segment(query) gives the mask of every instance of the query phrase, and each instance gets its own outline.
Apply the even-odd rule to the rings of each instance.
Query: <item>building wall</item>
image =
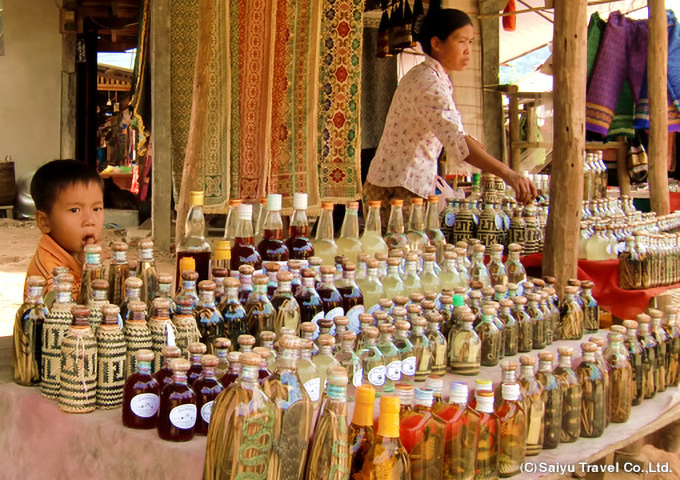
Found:
[[[11,155],[15,163],[17,180],[46,162],[59,157],[60,143],[61,78],[62,58],[62,38],[59,32],[59,10],[53,0],[3,0],[4,14],[4,56],[0,56],[0,156],[3,160],[6,155]]]

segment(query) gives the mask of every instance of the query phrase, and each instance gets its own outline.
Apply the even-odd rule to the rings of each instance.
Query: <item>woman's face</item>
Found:
[[[432,38],[432,57],[438,60],[447,71],[461,71],[465,69],[469,62],[472,42],[474,37],[474,30],[471,25],[467,25],[452,32],[444,42],[437,37]]]

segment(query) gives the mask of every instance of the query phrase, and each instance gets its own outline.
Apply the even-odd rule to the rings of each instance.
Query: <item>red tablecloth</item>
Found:
[[[670,206],[670,211],[672,212],[678,210],[680,210],[680,192],[669,192]]]
[[[670,289],[680,288],[680,284],[641,290],[624,290],[619,288],[618,275],[618,260],[596,261],[578,260],[578,279],[594,281],[593,295],[601,307],[621,319],[634,319],[637,314],[643,313],[648,306],[651,299]],[[528,271],[542,267],[542,254],[534,254],[521,257],[522,263]]]

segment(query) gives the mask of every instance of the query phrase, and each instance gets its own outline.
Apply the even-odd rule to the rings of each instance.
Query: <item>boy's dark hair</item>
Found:
[[[443,41],[447,39],[451,33],[461,28],[472,24],[470,17],[463,11],[455,9],[433,9],[431,6],[421,25],[418,39],[424,52],[429,55],[431,54],[431,39],[436,37]]]
[[[53,160],[40,167],[33,176],[30,187],[30,192],[37,210],[49,213],[56,200],[58,194],[64,189],[77,183],[87,184],[91,182],[96,183],[104,191],[103,182],[97,171],[84,163],[73,160]]]

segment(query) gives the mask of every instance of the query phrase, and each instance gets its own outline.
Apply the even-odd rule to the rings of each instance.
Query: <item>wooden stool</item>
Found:
[[[0,211],[4,211],[5,213],[5,218],[12,219],[13,219],[13,205],[6,205],[4,206],[0,206]]]

